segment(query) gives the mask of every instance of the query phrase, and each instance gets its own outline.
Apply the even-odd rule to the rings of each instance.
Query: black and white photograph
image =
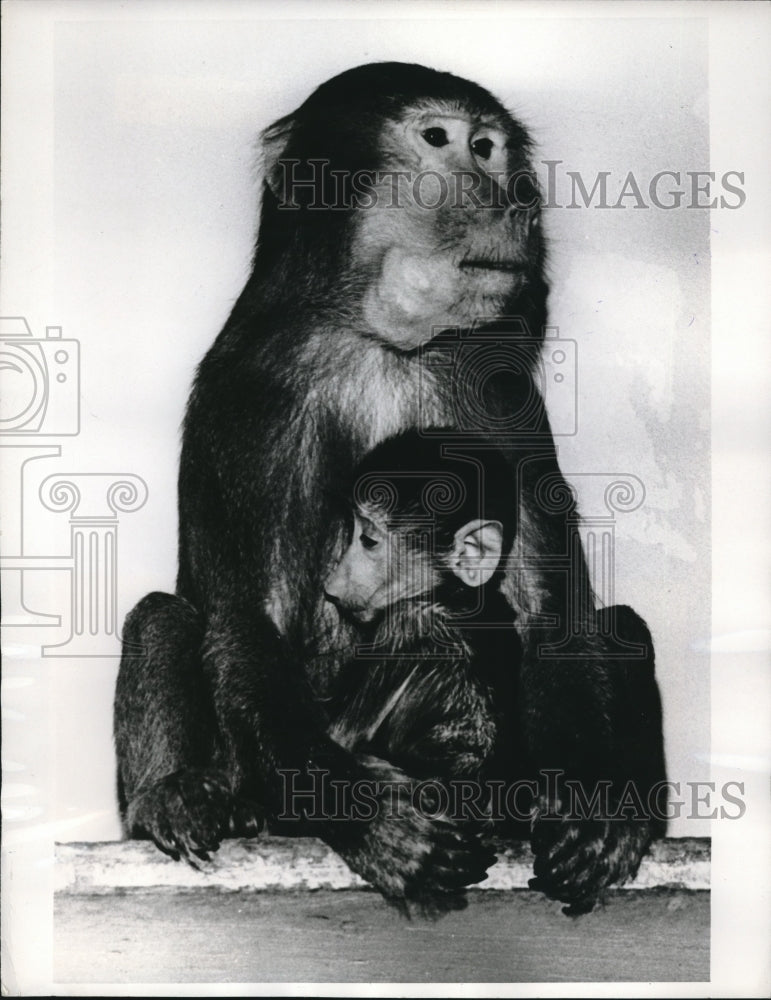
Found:
[[[771,769],[769,649],[769,126],[771,10],[766,3],[272,0],[8,0],[3,4],[0,340],[0,431],[3,700],[2,981],[3,995],[766,996],[771,985]]]

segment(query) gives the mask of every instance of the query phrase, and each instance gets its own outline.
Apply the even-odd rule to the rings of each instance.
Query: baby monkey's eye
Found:
[[[378,545],[378,540],[371,537],[364,533],[360,534],[360,541],[364,549],[372,549]]]
[[[440,127],[432,127],[425,130],[421,133],[425,141],[430,145],[436,147],[441,147],[449,144],[449,139],[446,130]]]

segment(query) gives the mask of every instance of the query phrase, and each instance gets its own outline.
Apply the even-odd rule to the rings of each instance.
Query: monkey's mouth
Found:
[[[525,272],[526,268],[524,264],[513,261],[496,260],[495,259],[470,259],[461,261],[459,265],[460,269],[476,269],[506,273],[511,274],[521,274]]]

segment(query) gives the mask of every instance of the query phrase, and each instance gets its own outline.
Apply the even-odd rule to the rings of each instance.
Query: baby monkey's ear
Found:
[[[503,536],[503,527],[500,521],[473,520],[468,522],[455,533],[452,554],[450,560],[450,569],[463,583],[470,587],[482,586],[489,581],[498,568],[502,554]]]

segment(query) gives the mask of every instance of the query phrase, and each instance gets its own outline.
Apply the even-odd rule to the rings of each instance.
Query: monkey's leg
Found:
[[[160,849],[174,857],[206,857],[208,851],[216,849],[222,836],[229,831],[255,833],[258,826],[249,809],[233,801],[225,772],[217,760],[216,733],[212,696],[201,668],[201,642],[203,630],[199,614],[183,598],[155,592],[145,597],[130,613],[124,627],[124,648],[115,695],[114,724],[121,815],[128,835],[153,839]]]
[[[663,743],[661,701],[655,675],[655,657],[652,637],[645,621],[629,606],[619,605],[597,611],[598,632],[603,636],[606,656],[613,662],[617,710],[617,751],[620,771],[625,778],[634,783],[645,800],[653,788],[666,779],[666,771]],[[666,823],[660,818],[665,806],[663,800],[651,803],[652,836],[663,836]]]
[[[663,808],[666,802],[659,793],[665,777],[660,700],[654,674],[654,657],[651,636],[643,620],[629,608],[622,606],[600,610],[597,615],[599,639],[598,658],[592,667],[575,668],[564,682],[576,685],[573,690],[604,691],[604,699],[597,695],[595,705],[603,705],[596,717],[598,738],[594,744],[584,738],[584,746],[562,770],[580,786],[580,797],[577,788],[541,797],[533,828],[533,845],[536,856],[534,887],[571,905],[568,912],[579,913],[590,909],[607,885],[633,878],[652,838],[664,834]],[[585,703],[584,710],[591,715],[597,709]],[[640,652],[635,656],[629,652],[636,646]]]

